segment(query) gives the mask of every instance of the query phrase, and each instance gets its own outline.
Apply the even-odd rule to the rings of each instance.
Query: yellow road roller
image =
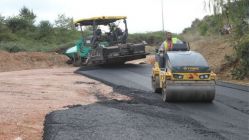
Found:
[[[163,101],[167,102],[188,101],[208,102],[212,102],[215,97],[215,83],[216,73],[212,72],[207,62],[203,56],[199,53],[194,51],[190,51],[188,43],[181,43],[179,44],[174,44],[174,47],[172,51],[167,51],[166,53],[162,52],[157,52],[156,57],[156,61],[152,69],[152,85],[154,92],[158,93],[162,93],[162,97]]]

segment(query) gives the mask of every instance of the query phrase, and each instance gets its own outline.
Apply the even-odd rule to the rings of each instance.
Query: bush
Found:
[[[16,40],[16,36],[14,34],[13,35],[9,29],[5,24],[1,23],[0,24],[0,41],[11,41]]]
[[[37,38],[35,39],[40,40],[41,40],[45,42],[49,42],[49,43],[53,42],[53,38],[54,32],[53,25],[48,21],[41,21],[38,26],[37,28],[38,32]]]
[[[204,22],[203,21],[199,27],[199,31],[202,36],[205,36],[207,34],[208,28],[208,24]]]
[[[0,49],[4,50],[11,53],[21,52],[22,51],[26,51],[23,47],[23,45],[18,44],[14,42],[1,42],[0,45]]]
[[[197,31],[200,35],[204,36],[211,35],[215,35],[219,34],[220,29],[222,26],[222,24],[220,24],[224,21],[220,21],[221,15],[215,15],[211,16],[205,16],[202,20],[196,19],[192,22],[191,27],[184,29],[183,32],[185,34],[189,32],[193,32]]]
[[[67,46],[72,47],[72,46],[66,44],[71,44],[78,39],[81,35],[79,31],[73,29],[73,19],[69,18],[64,15],[58,16],[56,23],[57,27],[55,27],[48,21],[41,21],[38,25],[34,25],[36,17],[32,10],[25,7],[25,6],[20,10],[18,15],[6,18],[0,15],[0,50],[4,50],[9,52],[30,51],[52,51],[58,48]]]
[[[28,22],[23,19],[22,19],[18,17],[10,17],[12,18],[8,18],[6,21],[6,24],[10,30],[14,33],[18,32],[16,31],[24,30],[28,29],[29,25]]]
[[[150,45],[157,45],[162,43],[165,38],[164,33],[160,31],[155,32],[141,33],[129,34],[128,38],[128,42],[135,43],[139,43],[143,41],[145,41]]]
[[[232,74],[235,79],[244,79],[245,77],[249,77],[249,39],[245,41],[242,41],[244,42],[238,44],[238,46],[236,46],[236,53],[238,61],[239,62],[237,66],[232,70]]]

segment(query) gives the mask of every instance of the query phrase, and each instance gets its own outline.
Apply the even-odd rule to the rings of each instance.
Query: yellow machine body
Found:
[[[191,101],[208,102],[212,102],[215,96],[215,82],[216,74],[209,70],[203,72],[199,70],[201,68],[197,66],[192,66],[189,64],[187,64],[191,66],[188,66],[181,67],[181,72],[173,71],[175,70],[170,69],[170,67],[164,68],[160,68],[160,64],[156,61],[154,65],[152,68],[152,86],[154,89],[154,91],[158,93],[162,93],[162,97],[164,101]]]

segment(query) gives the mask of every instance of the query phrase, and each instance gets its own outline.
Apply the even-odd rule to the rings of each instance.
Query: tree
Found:
[[[9,40],[14,40],[15,38],[15,36],[11,34],[11,32],[7,26],[6,26],[5,22],[5,18],[4,17],[0,15],[0,41],[6,40],[4,41]]]
[[[19,12],[19,17],[23,19],[28,22],[29,25],[33,25],[35,21],[36,16],[33,12],[33,11],[24,6],[25,7],[21,8],[21,10]]]
[[[235,54],[237,64],[238,63],[234,69],[232,71],[232,75],[237,79],[244,79],[245,77],[249,77],[249,59],[248,55],[249,51],[249,21],[249,1],[247,0],[209,0],[209,7],[213,6],[214,13],[216,14],[219,12],[226,18],[227,18],[228,23],[233,25],[233,41],[234,47],[236,54]]]
[[[57,18],[57,20],[55,20],[55,26],[62,29],[70,30],[74,30],[75,28],[74,27],[73,18],[69,17],[66,17],[65,14],[59,14]]]
[[[238,23],[240,24],[244,22],[245,20],[249,19],[249,1],[247,0],[209,0],[208,2],[209,8],[213,7],[214,14],[222,14],[223,16],[223,17],[227,18],[227,20],[232,22],[234,24]]]
[[[22,30],[29,30],[34,29],[34,24],[36,16],[33,12],[33,11],[30,10],[24,6],[19,12],[19,15],[17,16],[10,17],[6,19],[6,25],[13,31],[11,32],[16,32]]]
[[[28,21],[24,21],[26,20],[20,18],[16,16],[12,17],[10,17],[6,19],[6,24],[13,33],[14,33],[21,30],[26,30],[29,26],[27,22]]]
[[[38,30],[39,32],[38,37],[39,41],[41,39],[51,40],[51,36],[53,35],[53,26],[49,21],[45,20],[46,21],[40,21],[40,22],[38,26]]]

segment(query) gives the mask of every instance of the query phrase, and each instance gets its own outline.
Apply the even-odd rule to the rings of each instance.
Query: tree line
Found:
[[[66,14],[59,14],[56,20],[52,23],[47,20],[43,20],[38,23],[39,24],[35,23],[37,15],[30,9],[24,6],[19,10],[19,14],[14,16],[9,17],[5,17],[2,15],[0,15],[0,50],[6,50],[11,52],[22,51],[50,51],[58,47],[64,46],[68,44],[73,45],[75,41],[79,38],[79,31],[75,30],[73,22],[73,18],[64,16]]]

